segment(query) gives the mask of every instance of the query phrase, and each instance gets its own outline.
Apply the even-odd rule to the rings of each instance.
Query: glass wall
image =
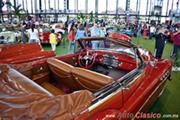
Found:
[[[49,10],[50,8],[58,10],[64,10],[64,0],[41,0],[42,1],[42,10]],[[115,12],[116,10],[116,0],[98,0],[98,13],[105,13],[106,11],[106,6],[108,9],[108,11]],[[30,13],[32,12],[34,13],[36,8],[38,10],[40,9],[39,4],[39,0],[16,0],[16,5],[21,4],[22,8],[29,11]],[[139,1],[141,1],[140,6],[140,15],[146,15],[146,12],[148,16],[149,15],[151,10],[153,10],[153,6],[156,1],[157,3],[157,0],[138,0]],[[77,0],[78,1],[77,7],[78,5],[78,10],[82,11],[86,12],[85,11],[88,7],[88,13],[92,11],[95,12],[95,1],[97,0]],[[176,10],[177,6],[177,1],[179,0],[163,0],[162,15],[169,15],[169,12],[171,9]],[[118,4],[118,8],[121,8],[125,10],[126,4],[126,0],[119,0]],[[136,11],[137,6],[137,0],[133,0],[131,0],[130,7],[133,11]],[[75,0],[69,0],[69,8],[72,12],[76,9],[75,6]],[[14,6],[14,0],[10,0],[10,1]],[[106,5],[106,1],[108,1],[107,7]],[[148,4],[147,6],[147,1],[149,1]],[[87,3],[87,7],[86,5]],[[180,7],[180,4],[179,5]]]
[[[119,0],[118,7],[123,8],[121,9],[125,10],[126,4],[126,0]]]
[[[108,11],[116,11],[116,0],[108,0]],[[120,1],[121,1],[122,0],[120,0]]]
[[[130,9],[134,11],[136,11],[136,6],[137,0],[131,0],[130,5]]]
[[[98,13],[105,13],[106,11],[106,0],[99,0],[98,3],[99,1],[98,6]]]
[[[166,15],[167,4],[168,0],[164,0],[163,3],[162,11],[162,15]]]
[[[83,11],[85,11],[85,0],[78,0],[78,10]],[[90,1],[92,0],[88,0]],[[70,0],[70,1],[71,1],[72,0]]]
[[[69,5],[69,10],[73,10],[74,12],[75,8],[75,0],[70,0]]]
[[[92,10],[94,14],[95,12],[95,0],[88,0],[88,12],[89,14]]]
[[[146,10],[147,4],[147,0],[141,0],[140,9],[140,15],[146,15]]]

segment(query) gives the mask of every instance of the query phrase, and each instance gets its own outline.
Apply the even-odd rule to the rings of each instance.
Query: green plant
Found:
[[[19,18],[20,19],[21,12],[25,11],[21,8],[21,5],[17,5],[19,6],[12,6],[13,10],[12,13],[14,16]]]
[[[94,18],[94,16],[93,11],[90,12],[90,16],[89,19],[90,17],[90,22],[92,22]]]
[[[86,18],[86,17],[83,13],[79,13],[77,16],[78,21],[79,20],[83,20],[83,22]]]

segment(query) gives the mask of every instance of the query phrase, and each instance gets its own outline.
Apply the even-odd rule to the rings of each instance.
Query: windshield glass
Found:
[[[87,41],[85,40],[83,41],[81,41],[81,42],[86,49],[89,49],[97,51],[107,51],[115,53],[126,54],[132,56],[130,57],[135,57],[135,54],[133,48],[130,48],[120,44],[119,43],[108,40],[91,40],[93,41],[87,40]],[[77,52],[81,49],[80,45],[76,45],[76,52]],[[77,47],[78,46],[80,47]]]

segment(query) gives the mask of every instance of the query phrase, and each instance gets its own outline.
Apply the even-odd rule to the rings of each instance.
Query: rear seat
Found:
[[[7,65],[0,65],[0,106],[2,115],[0,118],[4,120],[8,118],[13,119],[21,119],[26,120],[30,118],[31,119],[40,119],[44,120],[48,118],[48,119],[67,120],[73,119],[75,117],[80,114],[80,112],[84,111],[91,103],[94,98],[92,93],[90,91],[84,90],[78,91],[71,94],[69,94],[54,96],[49,92],[34,82],[13,69],[8,67]],[[50,86],[46,84],[45,86],[52,87]]]
[[[43,82],[41,85],[41,86],[50,92],[54,95],[56,96],[59,95],[64,95],[65,93],[61,90],[51,84],[47,82]]]
[[[5,90],[0,92],[5,92],[9,91],[8,93],[9,94],[14,94],[12,95],[16,96],[15,92],[16,94],[17,92],[17,97],[19,93],[24,93],[28,94],[35,93],[42,94],[50,96],[55,96],[48,91],[42,87],[37,84],[33,81],[23,75],[15,70],[6,65],[0,65],[0,84],[1,84],[3,88],[0,90]],[[10,87],[11,89],[9,89]],[[12,90],[10,91],[8,90]]]

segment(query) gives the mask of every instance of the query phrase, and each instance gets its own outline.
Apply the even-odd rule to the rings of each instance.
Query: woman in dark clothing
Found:
[[[23,23],[22,26],[21,31],[22,41],[23,43],[27,43],[28,41],[28,37],[26,29],[26,23]]]
[[[168,33],[164,30],[166,29],[160,29],[158,33],[155,37],[155,56],[157,59],[161,59],[163,52],[167,37],[166,34]]]

